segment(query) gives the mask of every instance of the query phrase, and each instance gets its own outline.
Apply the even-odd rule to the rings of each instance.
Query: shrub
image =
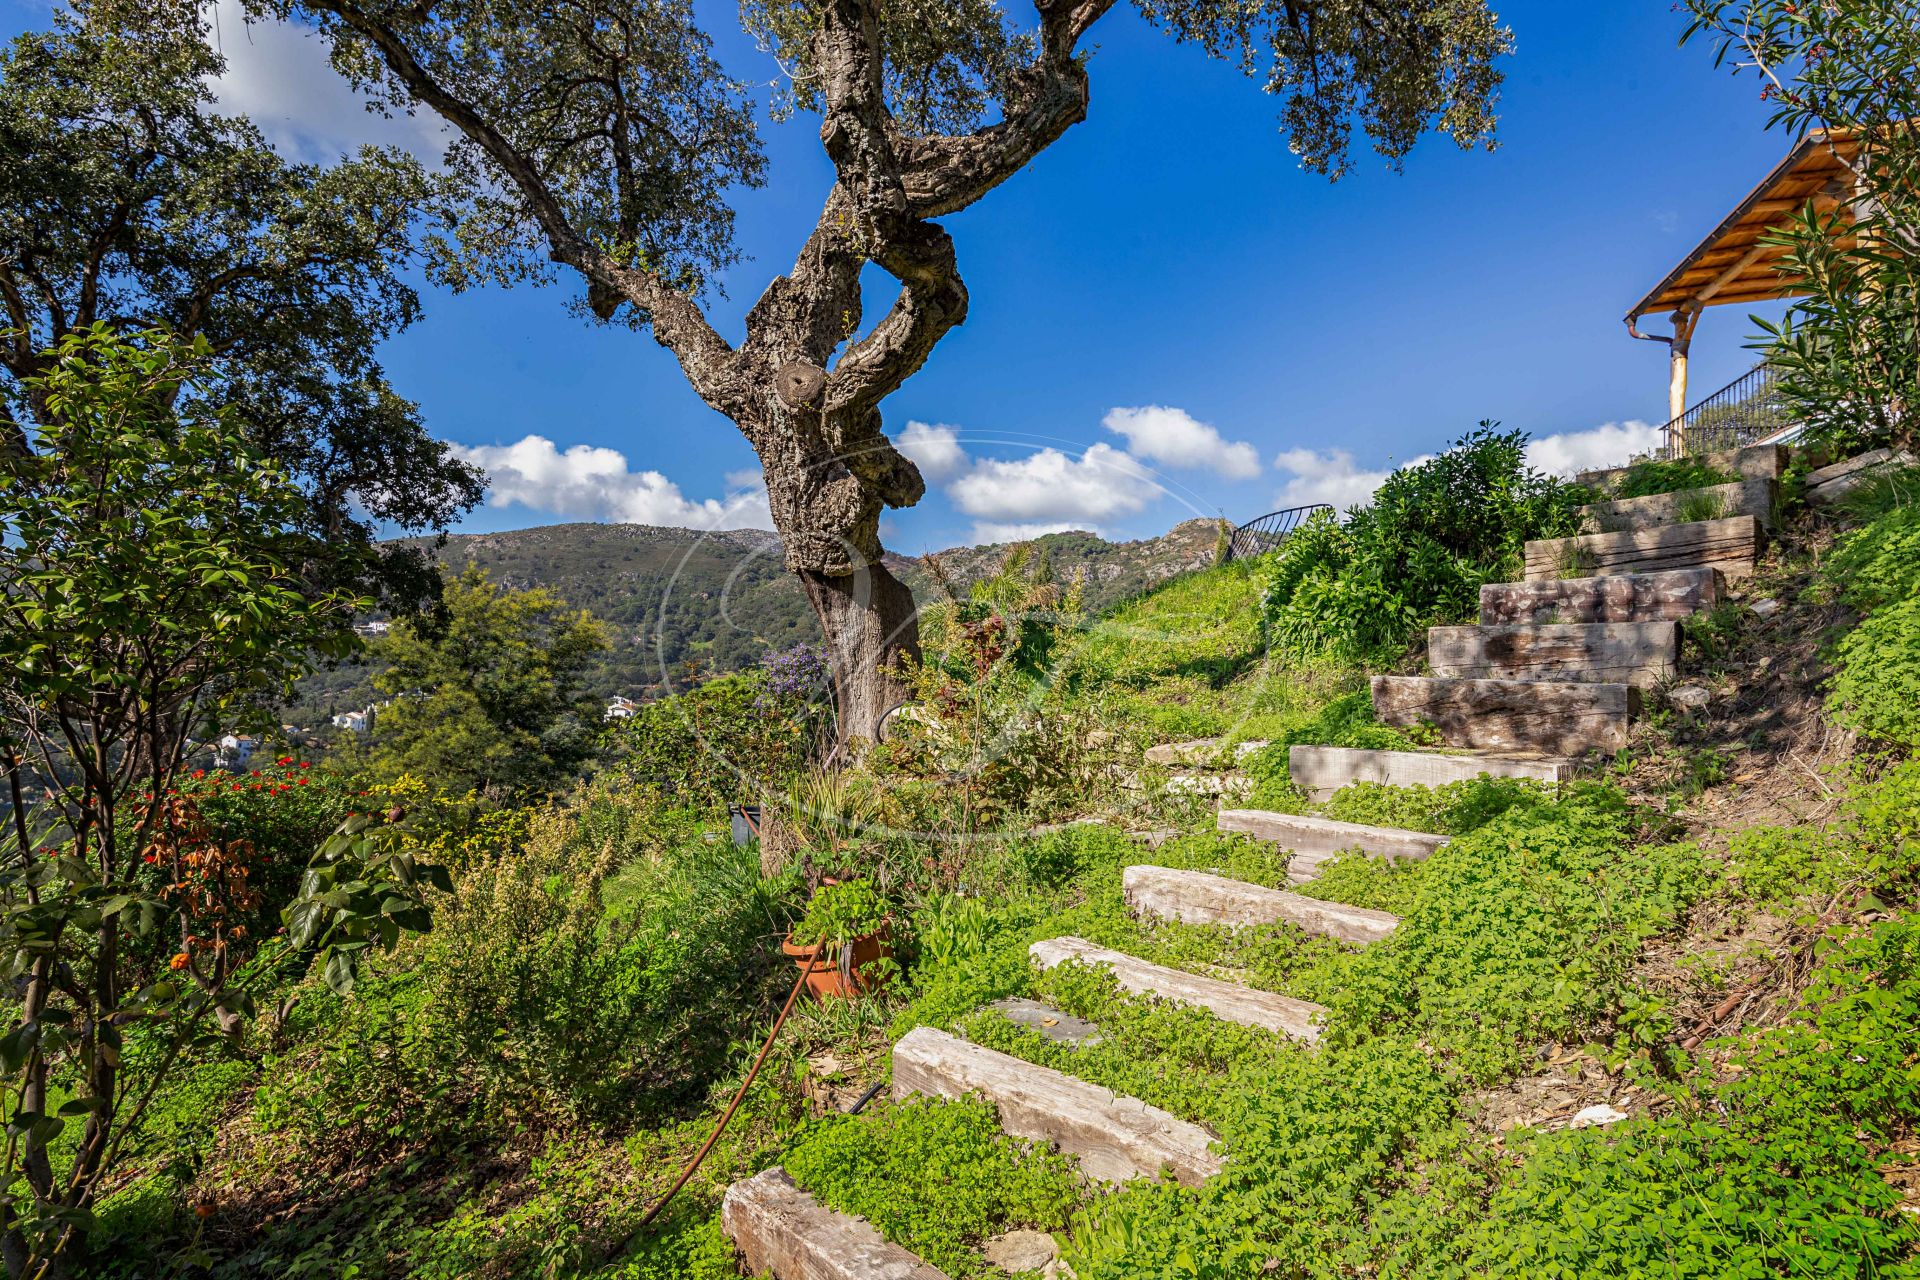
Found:
[[[1920,1049],[1920,927],[1903,920],[1886,922],[1845,944],[1821,967],[1795,1021],[1767,1032],[1736,1056],[1729,1084],[1685,1098],[1677,1115],[1540,1138],[1490,1204],[1460,1273],[1477,1275],[1852,1276],[1908,1274],[1920,1232],[1901,1212],[1900,1195],[1878,1171],[1873,1148],[1920,1121],[1920,1085],[1910,1067]]]
[[[1530,539],[1572,534],[1579,523],[1574,511],[1586,492],[1534,471],[1524,463],[1525,433],[1497,431],[1486,422],[1434,459],[1393,473],[1376,493],[1371,506],[1352,509],[1342,524],[1327,514],[1317,515],[1287,540],[1263,570],[1264,617],[1273,642],[1297,654],[1329,654],[1347,661],[1393,661],[1425,625],[1465,619],[1476,611],[1481,584],[1519,576],[1523,544]]]
[[[755,801],[787,787],[804,772],[818,744],[822,710],[810,694],[805,663],[783,659],[773,672],[754,670],[722,676],[678,694],[645,705],[612,732],[612,748],[622,774],[632,782],[661,788],[682,804],[715,813],[730,801]]]
[[[1632,464],[1618,486],[1609,496],[1619,499],[1630,499],[1716,486],[1734,482],[1738,477],[1711,467],[1698,457],[1684,457],[1670,460],[1650,459]]]
[[[428,994],[423,1017],[445,1066],[500,1102],[586,1116],[629,1114],[636,1103],[659,1102],[698,1087],[723,1059],[731,1035],[758,1010],[768,974],[768,941],[778,933],[787,885],[760,879],[756,854],[727,842],[648,850],[636,839],[646,832],[646,802],[597,792],[566,808],[538,814],[526,843],[469,868],[419,960],[418,975]],[[608,911],[603,891],[610,875],[622,868],[624,910]]]
[[[1912,748],[1920,747],[1920,508],[1906,507],[1893,509],[1847,539],[1829,560],[1822,573],[1848,603],[1867,612],[1864,620],[1840,639],[1835,649],[1838,670],[1831,683],[1829,709],[1838,721],[1872,738]]]

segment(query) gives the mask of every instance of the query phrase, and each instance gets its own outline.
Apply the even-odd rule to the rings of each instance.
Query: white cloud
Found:
[[[1018,460],[983,459],[948,487],[948,494],[959,511],[988,523],[1097,529],[1103,520],[1140,513],[1162,490],[1158,482],[1137,460],[1104,443],[1093,445],[1077,458],[1049,447]]]
[[[1528,464],[1550,474],[1569,477],[1580,471],[1625,465],[1631,458],[1649,453],[1664,443],[1663,428],[1642,421],[1635,420],[1622,423],[1609,423],[1590,429],[1541,437],[1528,443],[1526,454]]]
[[[396,113],[390,118],[368,112],[365,98],[331,67],[327,42],[312,30],[277,20],[248,21],[241,0],[217,0],[208,7],[209,40],[226,59],[226,70],[210,82],[221,112],[248,116],[282,155],[299,162],[328,163],[365,145],[391,145],[407,149],[431,165],[439,162],[448,134],[448,125],[429,110],[412,116]]]
[[[753,487],[741,486],[725,500],[689,500],[675,483],[656,470],[632,471],[624,454],[607,448],[577,444],[561,452],[549,438],[531,434],[512,444],[472,447],[453,445],[456,455],[488,472],[490,505],[517,505],[577,519],[695,528],[772,528],[765,492],[758,485],[758,472],[752,473]],[[748,473],[730,473],[730,482]]]
[[[1389,469],[1370,470],[1359,466],[1350,451],[1335,448],[1324,452],[1300,448],[1283,452],[1274,459],[1275,468],[1291,476],[1274,497],[1275,506],[1281,509],[1320,503],[1330,504],[1340,511],[1368,502],[1374,492],[1390,473]]]
[[[958,478],[971,468],[972,461],[958,441],[958,430],[950,426],[910,421],[895,442],[895,447],[917,465],[928,484],[943,484]]]
[[[1105,429],[1127,438],[1129,454],[1179,467],[1209,469],[1228,479],[1252,479],[1261,473],[1258,451],[1251,443],[1225,441],[1215,427],[1198,421],[1181,408],[1165,406],[1115,407],[1102,419]]]

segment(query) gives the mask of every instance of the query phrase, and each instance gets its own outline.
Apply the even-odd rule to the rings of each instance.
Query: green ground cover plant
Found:
[[[1870,737],[1910,749],[1920,746],[1920,507],[1902,506],[1893,508],[1847,538],[1824,565],[1823,578],[1844,602],[1866,613],[1861,622],[1838,639],[1834,652],[1838,668],[1832,682],[1829,706],[1836,719]]]
[[[1712,466],[1699,457],[1684,457],[1673,459],[1649,459],[1633,463],[1615,487],[1607,496],[1618,499],[1631,499],[1717,486],[1734,482],[1739,477]]]

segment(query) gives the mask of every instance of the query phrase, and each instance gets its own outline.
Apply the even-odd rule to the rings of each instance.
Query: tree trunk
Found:
[[[897,672],[900,658],[918,658],[920,652],[916,605],[910,589],[877,560],[845,576],[802,571],[798,574],[825,634],[832,671],[840,742],[878,741],[881,718],[910,694]]]

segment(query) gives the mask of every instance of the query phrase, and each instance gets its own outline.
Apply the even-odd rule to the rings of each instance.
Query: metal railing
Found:
[[[1750,445],[1798,424],[1777,393],[1778,370],[1764,362],[1724,388],[1696,404],[1664,427],[1666,455],[1669,459]]]
[[[1275,550],[1301,525],[1316,512],[1334,510],[1329,504],[1312,504],[1269,513],[1236,528],[1229,537],[1223,562],[1253,557]]]

